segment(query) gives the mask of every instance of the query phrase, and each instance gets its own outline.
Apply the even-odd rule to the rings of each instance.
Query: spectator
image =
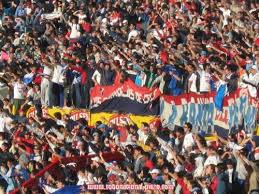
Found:
[[[248,89],[251,96],[254,97],[258,96],[258,92],[259,74],[256,66],[255,65],[251,67],[249,71],[250,71],[249,75],[247,79],[243,79],[243,82],[247,84]]]

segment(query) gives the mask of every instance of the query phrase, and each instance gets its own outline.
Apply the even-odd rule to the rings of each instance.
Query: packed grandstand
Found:
[[[259,194],[259,189],[259,50],[259,2],[255,0],[9,0],[0,0],[0,182],[0,194],[77,194],[81,193],[142,194]]]

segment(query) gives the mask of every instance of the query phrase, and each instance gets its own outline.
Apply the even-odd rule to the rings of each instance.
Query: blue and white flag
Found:
[[[30,73],[26,74],[23,78],[23,81],[25,85],[27,85],[33,81],[34,73]]]
[[[217,91],[216,95],[214,99],[215,106],[217,110],[222,111],[223,109],[223,105],[224,97],[226,96],[227,92],[227,83],[222,81],[219,81],[218,88],[217,86]]]

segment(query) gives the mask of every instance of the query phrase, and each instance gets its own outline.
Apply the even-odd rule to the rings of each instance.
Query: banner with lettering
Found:
[[[167,127],[172,128],[176,125],[181,127],[186,122],[191,122],[196,130],[200,129],[204,130],[208,132],[213,131],[215,127],[220,127],[228,130],[236,128],[240,125],[244,125],[246,131],[251,131],[255,130],[256,126],[256,117],[259,105],[258,99],[250,97],[246,89],[241,89],[224,98],[224,103],[222,111],[218,111],[215,107],[214,103],[214,99],[215,93],[205,94],[201,95],[197,94],[186,94],[179,96],[175,97],[171,96],[161,96],[160,107],[162,125]]]
[[[112,123],[118,125],[120,125],[126,122],[130,124],[134,123],[139,127],[140,127],[142,122],[145,122],[151,125],[157,123],[155,122],[160,121],[160,117],[150,116],[142,116],[127,114],[109,113],[101,112],[103,113],[93,113],[91,114],[90,125],[93,126],[94,126],[97,121],[101,121],[107,124],[107,122]]]
[[[159,115],[159,98],[161,94],[158,88],[154,89],[139,87],[130,80],[123,82],[123,84],[119,83],[110,86],[95,86],[91,91],[91,113],[104,112],[112,112],[117,111],[115,112],[129,113],[141,115]]]
[[[84,109],[78,109],[60,108],[48,108],[50,109],[45,108],[43,109],[42,110],[42,114],[43,118],[47,118],[49,114],[49,116],[54,117],[54,115],[56,112],[60,112],[63,115],[69,115],[71,119],[76,121],[77,120],[81,118],[83,118],[87,120],[88,121],[90,121],[90,112],[88,110]],[[27,111],[27,117],[35,117],[35,109],[36,108],[32,107]]]
[[[160,121],[160,117],[152,116],[142,116],[129,114],[109,113],[102,112],[100,113],[91,113],[90,115],[90,112],[84,109],[80,109],[56,108],[52,108],[48,109],[43,109],[42,112],[44,118],[47,118],[49,114],[52,118],[56,112],[60,112],[63,115],[69,115],[71,119],[76,121],[77,120],[81,118],[83,118],[87,120],[89,125],[91,126],[95,126],[96,121],[109,122],[118,125],[120,125],[125,122],[125,118],[129,124],[135,123],[139,128],[141,126],[141,122],[146,122],[150,124],[151,125],[156,123],[154,122]],[[35,115],[35,109],[36,108],[32,107],[27,111],[27,117],[34,117]]]

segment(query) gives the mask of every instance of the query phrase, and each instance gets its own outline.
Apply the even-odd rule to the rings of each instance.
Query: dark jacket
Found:
[[[238,76],[235,74],[233,74],[229,77],[231,78],[226,78],[227,85],[228,89],[228,92],[231,93],[237,90],[238,86]]]
[[[115,76],[115,72],[111,70],[102,70],[101,73],[101,85],[105,86],[108,85],[112,85],[114,82]]]
[[[227,175],[223,172],[217,175],[218,181],[217,189],[216,194],[228,194],[227,183],[228,185],[228,179]]]
[[[98,167],[94,170],[93,177],[96,177],[97,179],[101,177],[102,177],[102,183],[106,183],[107,182],[107,178],[106,174],[107,176],[107,171],[106,171],[104,166],[100,164],[99,167]]]

